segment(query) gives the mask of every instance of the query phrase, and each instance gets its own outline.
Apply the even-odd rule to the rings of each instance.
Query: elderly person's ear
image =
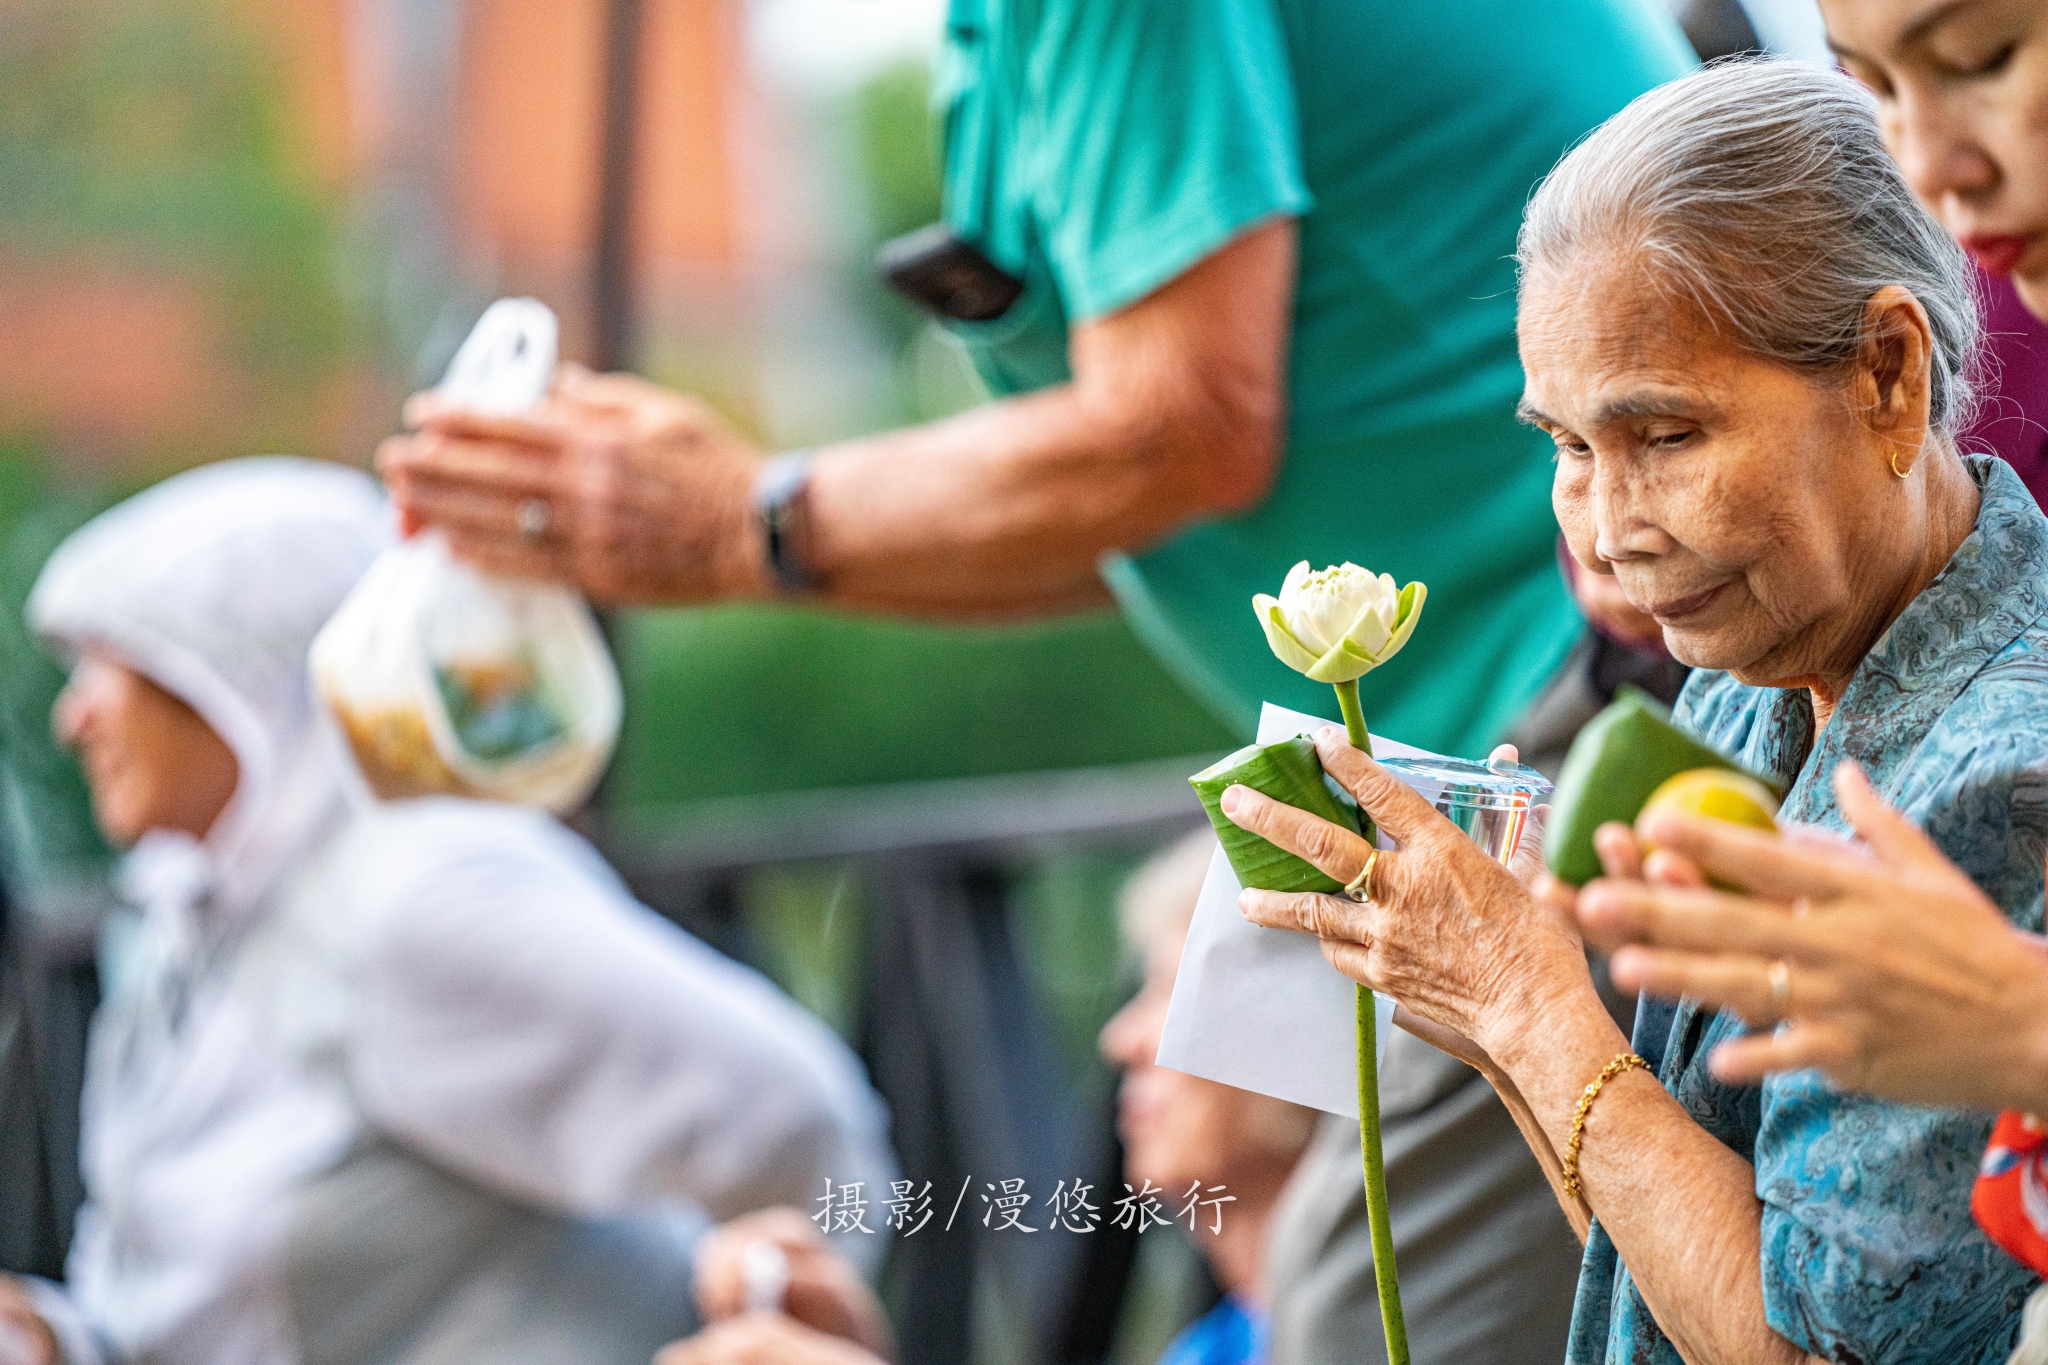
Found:
[[[1898,452],[1894,467],[1901,473],[1909,472],[1919,453],[1929,425],[1934,349],[1932,327],[1924,307],[1911,291],[1900,285],[1888,285],[1874,293],[1865,306],[1856,382],[1858,402],[1872,430],[1883,438],[1907,447]]]

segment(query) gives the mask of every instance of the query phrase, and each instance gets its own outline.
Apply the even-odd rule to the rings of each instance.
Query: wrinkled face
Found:
[[[1695,313],[1676,304],[1631,264],[1597,260],[1579,268],[1533,273],[1524,281],[1518,329],[1526,380],[1524,414],[1557,442],[1553,505],[1573,553],[1588,569],[1614,574],[1631,604],[1655,618],[1674,657],[1694,666],[1726,668],[1752,684],[1780,683],[1827,671],[1846,649],[1859,656],[1895,571],[1882,549],[1887,515],[1897,516],[1883,445],[1852,412],[1845,389],[1733,350]]]
[[[77,753],[90,788],[96,821],[107,838],[119,847],[131,846],[150,830],[181,831],[202,839],[233,795],[239,768],[228,745],[187,705],[130,668],[104,655],[88,653],[74,670],[53,709],[53,727],[60,742]]]
[[[1312,1118],[1305,1111],[1273,1099],[1158,1066],[1155,1061],[1186,931],[1184,924],[1175,932],[1162,933],[1148,955],[1146,980],[1139,993],[1104,1027],[1100,1042],[1103,1055],[1123,1073],[1119,1091],[1119,1132],[1126,1147],[1125,1178],[1135,1186],[1145,1180],[1178,1197],[1194,1182],[1267,1189],[1283,1181],[1309,1140]]]
[[[2030,311],[2048,318],[2048,6],[2030,0],[1822,0],[1828,32],[1845,68],[1879,97],[1882,134],[1913,188],[1988,271],[2012,276]]]

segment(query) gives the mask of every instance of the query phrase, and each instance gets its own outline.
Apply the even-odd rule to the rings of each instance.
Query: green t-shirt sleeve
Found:
[[[1116,310],[1159,288],[1264,219],[1305,214],[1312,204],[1302,168],[1295,94],[1286,48],[1272,0],[1040,0],[1025,59],[1025,147],[1034,165],[1034,217],[1068,317],[1078,323]]]

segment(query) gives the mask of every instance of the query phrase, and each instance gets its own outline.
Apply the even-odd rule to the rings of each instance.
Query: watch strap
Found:
[[[778,455],[767,461],[754,481],[751,500],[764,534],[765,558],[769,576],[782,591],[795,596],[815,592],[820,586],[806,559],[804,540],[804,507],[815,451],[803,450]]]

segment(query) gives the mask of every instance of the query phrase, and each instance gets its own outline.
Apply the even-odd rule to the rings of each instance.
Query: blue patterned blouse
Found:
[[[1761,1281],[1768,1324],[1791,1342],[1827,1360],[1862,1365],[2002,1365],[2014,1344],[2023,1301],[2039,1280],[1980,1233],[1970,1214],[1971,1183],[1993,1119],[1989,1113],[1913,1107],[1839,1093],[1814,1071],[1775,1076],[1758,1088],[1726,1085],[1710,1077],[1705,1062],[1714,1045],[1745,1030],[1734,1015],[1645,999],[1634,1043],[1693,1119],[1754,1165],[1761,1215]],[[2010,466],[1987,457],[1969,457],[1984,496],[1975,528],[1940,575],[1889,628],[1857,670],[1817,746],[1806,692],[1747,687],[1721,672],[1696,672],[1678,703],[1679,724],[1753,769],[1791,783],[1784,819],[1845,831],[1829,779],[1838,760],[1852,758],[2023,928],[2041,930],[2048,803],[2048,522]],[[1596,1223],[1585,1251],[1567,1365],[1681,1365],[1607,1237]]]

